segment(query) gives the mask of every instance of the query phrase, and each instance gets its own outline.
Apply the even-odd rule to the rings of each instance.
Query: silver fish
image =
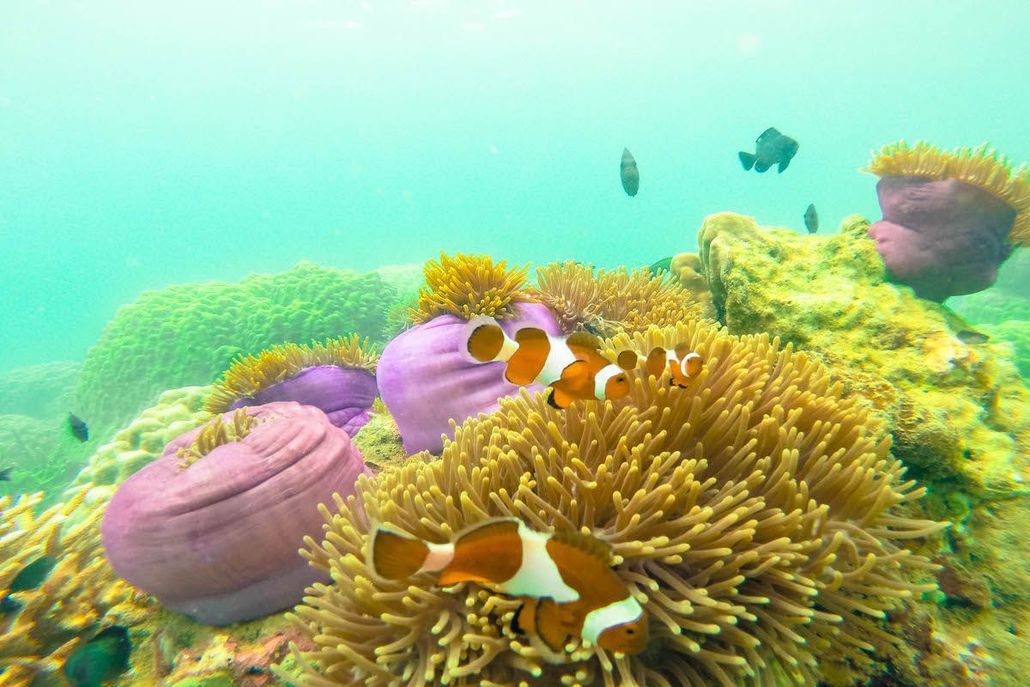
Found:
[[[635,159],[628,149],[629,148],[625,148],[622,156],[620,172],[621,182],[626,194],[632,197],[637,194],[639,186],[639,174]]]
[[[819,227],[819,221],[817,212],[814,204],[810,203],[804,214],[804,223],[809,234],[813,234],[817,232]]]

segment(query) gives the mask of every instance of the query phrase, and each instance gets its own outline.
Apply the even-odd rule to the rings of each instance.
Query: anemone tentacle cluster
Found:
[[[504,260],[494,262],[489,256],[458,254],[452,257],[442,252],[439,261],[429,260],[424,264],[425,285],[418,293],[418,306],[409,312],[414,323],[421,324],[441,315],[449,314],[468,320],[477,315],[506,319],[516,316],[513,306],[534,300],[526,288],[526,276],[529,265],[509,269]]]
[[[321,366],[333,366],[374,371],[378,358],[375,348],[367,337],[363,339],[357,333],[320,342],[313,342],[309,345],[290,343],[274,346],[255,355],[238,357],[214,386],[206,403],[206,409],[213,413],[227,412],[240,399],[254,396],[261,391],[294,375],[306,368]]]
[[[568,333],[581,329],[602,336],[612,336],[621,331],[632,332],[641,331],[651,325],[668,326],[699,317],[702,308],[668,271],[656,274],[645,268],[630,271],[625,268],[607,271],[574,261],[547,264],[537,270],[536,296],[554,312],[563,332]]]
[[[296,656],[305,687],[425,685],[604,685],[608,687],[813,684],[823,670],[835,669],[858,680],[873,667],[868,651],[900,643],[884,626],[886,612],[934,585],[913,580],[934,565],[905,548],[908,541],[935,534],[940,524],[906,517],[899,508],[923,496],[889,452],[889,439],[856,401],[843,398],[823,366],[765,336],[735,337],[692,320],[676,326],[617,336],[605,352],[687,344],[706,358],[705,370],[686,390],[640,371],[629,399],[619,402],[581,402],[561,412],[529,393],[501,401],[499,411],[463,422],[436,460],[415,460],[358,482],[356,494],[323,509],[325,540],[305,539],[304,554],[315,568],[331,574],[333,583],[314,585],[294,616],[318,648]],[[564,664],[548,663],[511,624],[520,602],[469,583],[446,591],[433,587],[431,576],[394,584],[373,578],[364,558],[370,524],[387,523],[429,541],[444,542],[469,525],[496,516],[515,516],[537,530],[575,529],[595,535],[613,546],[615,570],[652,618],[650,649],[637,656],[613,655],[573,638]]]

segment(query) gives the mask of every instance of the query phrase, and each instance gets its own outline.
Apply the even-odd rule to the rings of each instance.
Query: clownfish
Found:
[[[477,363],[506,362],[505,378],[509,383],[521,386],[536,383],[550,387],[548,401],[554,408],[565,409],[575,400],[615,400],[629,395],[631,381],[629,371],[636,367],[638,356],[632,351],[621,351],[615,364],[599,354],[601,343],[597,338],[585,333],[575,333],[566,337],[555,337],[538,328],[530,327],[519,329],[512,340],[492,318],[479,317],[469,321],[465,343],[465,352]]]
[[[370,534],[366,556],[371,572],[381,579],[401,581],[419,573],[436,573],[436,584],[444,589],[467,581],[524,601],[513,621],[513,628],[528,635],[532,644],[551,660],[559,661],[569,638],[576,635],[607,651],[635,654],[645,650],[649,636],[647,614],[611,568],[611,548],[597,537],[574,531],[561,531],[550,534],[530,530],[521,520],[510,518],[486,520],[459,533],[451,543],[432,544],[379,524]]]
[[[687,344],[679,344],[674,350],[668,351],[660,347],[655,347],[649,354],[645,362],[645,366],[649,374],[659,377],[667,369],[670,374],[669,385],[686,388],[690,380],[698,376],[703,368],[703,357],[696,352],[688,351]]]

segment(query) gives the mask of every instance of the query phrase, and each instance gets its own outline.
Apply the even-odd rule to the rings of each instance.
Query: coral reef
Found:
[[[107,437],[152,402],[163,390],[213,382],[237,356],[251,354],[285,341],[323,340],[350,331],[381,344],[386,313],[396,296],[377,274],[357,274],[304,262],[279,275],[250,275],[237,284],[217,283],[177,285],[158,291],[146,292],[134,303],[122,307],[104,330],[96,345],[89,351],[78,384],[76,410],[98,435]]]
[[[516,393],[520,388],[504,380],[503,363],[476,365],[461,349],[468,319],[480,315],[498,318],[505,331],[511,336],[520,327],[535,326],[557,336],[559,330],[551,311],[544,305],[532,302],[525,284],[525,267],[509,271],[502,260],[495,264],[489,257],[459,255],[454,258],[442,255],[439,262],[429,261],[426,265],[426,287],[419,293],[419,310],[411,315],[418,324],[404,331],[385,346],[377,368],[378,392],[401,432],[404,448],[409,454],[424,450],[439,452],[442,447],[442,436],[452,431],[452,423],[495,409],[498,399]]]
[[[363,342],[356,334],[309,345],[284,344],[262,351],[256,356],[247,356],[236,360],[214,387],[206,406],[209,411],[218,413],[241,407],[281,401],[293,401],[317,407],[327,414],[332,422],[353,436],[369,419],[369,412],[377,392],[374,370],[378,357],[367,338]]]
[[[955,334],[966,325],[946,308],[914,296],[909,289],[886,283],[884,268],[866,234],[867,222],[854,216],[845,220],[838,235],[808,237],[789,230],[760,227],[750,218],[724,213],[707,217],[698,235],[702,259],[720,317],[733,333],[766,332],[788,341],[825,362],[847,390],[885,421],[893,436],[893,451],[920,480],[931,483],[931,497],[920,504],[931,518],[952,520],[944,551],[928,549],[924,552],[945,566],[940,575],[943,605],[897,621],[911,648],[910,655],[892,658],[897,685],[932,684],[953,687],[975,684],[962,657],[970,658],[967,642],[973,641],[992,657],[976,669],[990,674],[994,684],[1015,687],[1030,668],[1026,652],[1017,651],[1020,630],[1030,619],[1030,571],[1023,563],[1030,559],[1030,543],[1018,529],[1030,514],[1030,493],[1025,486],[1030,474],[1030,395],[1011,361],[1012,348],[1001,340],[965,343]]]
[[[0,482],[0,494],[33,493],[46,490],[47,503],[52,504],[61,491],[69,485],[89,454],[89,447],[80,443],[69,434],[63,417],[53,417],[47,420],[21,415],[0,415],[0,469],[13,468],[10,481]]]
[[[210,394],[210,387],[187,387],[168,391],[161,394],[155,405],[147,409],[114,436],[110,442],[100,447],[75,479],[75,485],[88,485],[86,503],[94,504],[109,498],[120,484],[130,476],[162,455],[167,444],[180,435],[210,420],[213,415],[203,408]]]
[[[728,212],[707,217],[699,232],[700,253],[719,316],[733,334],[766,332],[798,347],[828,364],[852,393],[868,397],[892,433],[896,452],[926,480],[959,479],[974,493],[1007,494],[1024,479],[1030,479],[1024,457],[1030,454],[1030,397],[1008,355],[1010,350],[1004,343],[965,344],[957,336],[948,310],[887,282],[873,242],[865,237],[867,222],[857,217],[846,219],[839,234],[809,237],[787,229],[759,227],[753,219]]]
[[[82,365],[76,362],[53,362],[14,369],[0,374],[0,414],[22,415],[42,419],[62,418],[73,408],[72,401],[75,387]]]
[[[291,402],[263,404],[224,414],[206,427],[194,429],[170,442],[161,457],[122,482],[109,503],[102,524],[103,543],[109,560],[119,576],[158,598],[165,606],[191,616],[203,623],[221,625],[258,617],[290,606],[301,599],[305,586],[322,577],[296,554],[302,536],[319,532],[320,520],[316,504],[329,501],[333,493],[350,494],[357,475],[367,473],[361,456],[344,431],[331,424],[327,416],[316,408]],[[257,419],[253,423],[240,420],[244,413]]]
[[[117,579],[102,555],[98,525],[103,505],[91,509],[89,516],[77,524],[68,523],[71,512],[84,506],[85,489],[80,489],[69,501],[38,512],[42,494],[23,495],[15,501],[7,497],[0,498],[0,598],[7,598],[16,608],[9,614],[0,614],[0,683],[7,687],[37,687],[66,684],[59,674],[65,660],[82,641],[86,641],[102,627],[114,623],[129,626],[140,623],[147,614],[146,601]],[[25,567],[43,556],[51,557],[56,563],[42,584],[11,593],[10,584]]]
[[[562,412],[547,405],[542,394],[503,400],[498,412],[464,422],[437,460],[414,461],[359,482],[356,497],[336,499],[336,513],[324,507],[325,541],[306,540],[306,557],[335,581],[314,586],[295,613],[318,650],[297,653],[298,684],[307,686],[428,684],[473,685],[587,684],[664,686],[814,684],[820,675],[835,671],[858,681],[877,668],[869,651],[894,647],[900,642],[881,624],[887,611],[934,585],[909,579],[933,567],[905,547],[939,529],[936,522],[906,518],[902,509],[922,496],[888,452],[889,441],[857,400],[842,399],[821,365],[762,336],[737,338],[693,321],[676,327],[617,337],[606,352],[686,343],[706,359],[705,371],[686,390],[640,374],[626,402],[582,402]],[[369,522],[386,522],[429,541],[446,541],[465,526],[493,516],[516,516],[536,530],[573,529],[592,533],[613,546],[615,570],[652,617],[652,647],[640,656],[611,655],[573,639],[564,664],[548,664],[511,625],[519,602],[468,583],[451,590],[434,589],[428,579],[386,584],[370,577],[363,557]]]
[[[620,332],[639,332],[650,325],[667,326],[703,315],[703,307],[692,298],[692,294],[667,273],[654,274],[648,267],[630,271],[624,268],[608,271],[595,269],[591,266],[573,261],[553,263],[537,269],[536,297],[553,311],[563,333],[568,334],[578,330],[609,338]]]
[[[996,279],[999,265],[1009,256],[1013,244],[1030,244],[1030,171],[1023,167],[1016,169],[995,151],[988,150],[986,146],[947,153],[921,142],[911,148],[901,142],[886,147],[873,159],[868,170],[880,176],[877,192],[884,218],[870,226],[869,234],[875,241],[892,279],[912,287],[920,297],[941,301],[951,296],[977,292],[990,286]]]

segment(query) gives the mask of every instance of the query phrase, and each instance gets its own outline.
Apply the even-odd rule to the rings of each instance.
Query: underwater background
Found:
[[[721,2],[318,1],[15,2],[0,6],[0,687],[228,687],[368,685],[672,685],[870,687],[1023,685],[1030,670],[1030,547],[1020,529],[1030,512],[1030,203],[1030,98],[1016,79],[1030,70],[1027,2],[745,0]],[[410,588],[375,571],[367,544],[381,521],[427,541],[445,542],[488,517],[516,517],[533,530],[570,528],[595,534],[652,630],[646,650],[607,653],[573,630],[564,648],[541,644],[547,625],[526,631],[518,594]],[[593,366],[584,379],[544,378],[553,351],[521,382],[503,357],[475,358],[468,319],[496,318],[508,337],[521,325],[559,338]],[[644,361],[654,349],[668,356],[669,368]],[[688,372],[686,351],[704,364]]]

